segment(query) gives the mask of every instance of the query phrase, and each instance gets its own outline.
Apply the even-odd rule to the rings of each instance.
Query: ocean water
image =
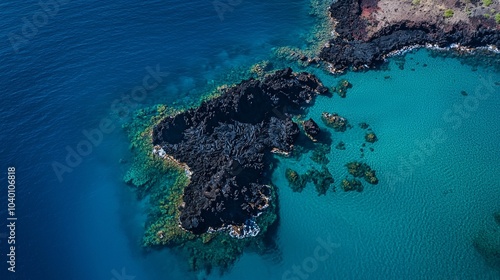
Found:
[[[111,105],[127,103],[125,99],[153,68],[165,73],[158,87],[139,102],[132,102],[127,108],[135,109],[158,103],[189,103],[197,100],[205,86],[219,83],[221,75],[268,58],[273,48],[285,45],[302,45],[314,20],[309,14],[309,1],[220,1],[233,6],[221,15],[210,1],[156,1],[136,2],[121,0],[112,3],[67,1],[54,7],[44,23],[37,1],[18,2],[6,1],[0,4],[4,15],[0,21],[0,84],[4,92],[0,101],[0,159],[3,183],[8,166],[16,166],[16,273],[7,272],[6,187],[0,188],[0,279],[353,279],[500,279],[498,271],[488,266],[472,246],[472,240],[479,230],[492,225],[491,213],[499,210],[499,136],[498,112],[500,105],[499,73],[487,68],[474,69],[454,59],[433,58],[424,50],[406,55],[405,69],[401,71],[392,60],[390,70],[345,74],[353,86],[346,99],[320,97],[307,114],[321,124],[319,117],[322,111],[336,112],[348,118],[354,127],[344,133],[331,132],[335,144],[342,139],[347,145],[345,152],[331,148],[329,167],[336,180],[337,190],[318,197],[311,184],[301,193],[293,193],[285,181],[284,170],[289,166],[304,173],[313,163],[306,154],[299,160],[281,159],[272,179],[280,189],[280,223],[276,237],[278,249],[270,255],[244,254],[230,271],[222,275],[189,272],[184,260],[167,249],[145,254],[140,247],[147,203],[136,199],[135,194],[121,181],[131,159],[127,140],[120,128],[130,114],[115,115]],[[377,171],[380,183],[359,193],[345,193],[337,186],[346,173],[345,162],[359,159],[364,132],[356,126],[360,121],[369,123],[380,140],[372,145],[374,152],[366,151],[364,159]],[[96,130],[104,118],[110,118],[113,131],[104,135],[91,151],[59,178],[53,170],[54,161],[65,165],[69,150],[74,149],[87,138],[83,132]],[[329,240],[334,244],[325,259],[301,274],[294,272],[294,266],[310,265],[316,248]],[[447,137],[421,153],[416,142],[431,138],[437,129]],[[314,68],[309,70],[317,74],[327,86],[335,85],[339,79]],[[16,53],[9,39],[22,34],[26,34]],[[455,104],[469,107],[467,117],[453,113]],[[35,30],[27,27],[34,15],[40,27]],[[469,99],[461,94],[462,89],[469,94]],[[482,98],[473,99],[478,91]]]

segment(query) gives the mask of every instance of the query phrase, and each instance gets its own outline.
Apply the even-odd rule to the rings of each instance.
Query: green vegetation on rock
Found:
[[[492,0],[482,0],[483,5],[487,7],[491,5],[493,2]]]
[[[376,173],[374,169],[373,171],[369,165],[365,163],[355,162],[351,162],[347,164],[346,164],[349,174],[353,175],[355,177],[362,177],[366,180],[365,181],[371,184],[378,184],[378,178],[376,177]]]
[[[378,141],[378,139],[374,132],[370,132],[365,134],[365,141],[370,143],[374,143],[374,142]]]
[[[285,176],[290,185],[290,186],[294,192],[302,192],[307,182],[305,179],[294,170],[287,168],[285,172]]]
[[[341,79],[336,86],[332,88],[332,91],[337,93],[341,98],[345,98],[347,93],[348,88],[352,88],[352,84],[347,80],[345,79]]]
[[[351,191],[356,191],[360,192],[363,190],[363,186],[361,182],[359,180],[355,179],[354,178],[350,180],[347,178],[346,178],[342,180],[341,185],[342,189],[346,192]]]
[[[447,9],[446,11],[445,9],[444,16],[445,18],[449,18],[453,17],[454,13],[455,12],[451,9]]]

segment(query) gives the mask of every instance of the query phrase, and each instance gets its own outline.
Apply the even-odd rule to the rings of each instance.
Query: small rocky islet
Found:
[[[268,171],[270,153],[289,154],[300,131],[297,123],[293,122],[291,114],[282,112],[295,110],[299,112],[306,106],[311,105],[315,96],[319,94],[325,94],[329,91],[316,77],[305,73],[293,73],[291,69],[285,69],[267,77],[261,81],[251,79],[229,89],[221,96],[204,103],[198,108],[191,109],[176,115],[167,117],[154,126],[152,134],[153,145],[158,147],[156,154],[162,157],[169,156],[186,165],[190,174],[190,182],[185,188],[181,207],[180,224],[183,229],[199,234],[212,230],[217,230],[230,225],[243,225],[248,220],[260,214],[269,204],[269,191],[271,182],[263,175]]]
[[[339,132],[343,132],[347,130],[347,129],[351,127],[347,119],[335,113],[322,112],[321,118],[325,125],[332,128],[336,131]]]
[[[274,63],[266,61],[254,65],[250,71],[260,79],[250,79],[224,89],[220,95],[203,102],[197,107],[184,110],[170,110],[162,105],[149,112],[139,111],[133,121],[124,127],[129,133],[136,158],[124,180],[136,188],[141,196],[149,195],[155,207],[150,213],[143,242],[144,246],[150,248],[168,246],[186,253],[191,269],[229,268],[245,249],[265,253],[271,235],[277,224],[279,200],[276,189],[269,177],[273,170],[273,154],[288,156],[292,153],[301,132],[314,142],[312,160],[322,166],[301,174],[287,167],[285,176],[293,191],[301,192],[310,181],[320,196],[325,194],[336,183],[327,165],[331,146],[320,142],[321,129],[312,118],[298,123],[293,117],[304,113],[306,108],[312,105],[316,96],[328,94],[329,90],[315,76],[305,72],[295,73],[289,68],[268,74]],[[438,47],[447,47],[453,44],[460,44],[462,48],[474,48],[500,44],[500,32],[492,20],[473,16],[463,20],[460,12],[456,12],[456,20],[424,12],[436,1],[427,1],[425,5],[417,1],[388,5],[388,0],[340,0],[330,4],[328,21],[334,22],[336,36],[327,40],[317,53],[303,53],[294,49],[295,58],[305,65],[315,64],[334,74],[348,69],[357,70],[380,67],[390,54],[418,45],[432,44]],[[366,162],[353,161],[346,164],[348,175],[339,184],[344,191],[363,191],[362,179],[369,184],[378,184],[376,173]],[[324,112],[320,117],[323,124],[337,132],[343,132],[352,127],[347,119],[333,112]],[[496,252],[483,236],[476,239],[474,245],[485,257],[495,260]],[[347,92],[353,85],[346,80],[341,80],[331,90],[342,98],[347,98]],[[364,141],[370,145],[380,140],[367,123],[361,123],[359,128],[366,129]],[[341,141],[335,147],[340,151],[345,150],[346,144]],[[406,18],[413,9],[418,18]],[[399,5],[400,9],[382,10],[393,5]],[[464,1],[452,1],[458,8]],[[365,142],[361,149],[363,158]]]
[[[315,96],[328,94],[329,90],[313,75],[306,73],[295,73],[288,67],[258,80],[250,79],[225,89],[220,95],[207,100],[196,107],[178,111],[168,111],[165,106],[159,106],[157,114],[138,113],[134,122],[127,127],[137,154],[134,164],[125,177],[126,182],[136,187],[139,192],[155,197],[158,209],[150,216],[143,244],[148,247],[167,246],[184,251],[188,256],[192,269],[206,269],[212,267],[229,267],[246,248],[262,251],[268,230],[276,225],[278,201],[275,188],[268,175],[272,173],[273,154],[289,156],[301,131],[299,124],[291,119],[313,104]],[[326,169],[310,175],[319,191],[325,193],[333,179]],[[302,124],[310,136],[318,136],[319,128],[310,120]],[[157,185],[173,184],[167,175],[171,170],[175,171],[171,177],[177,177],[172,186],[161,188]],[[321,180],[316,174],[325,174]],[[302,184],[296,181],[297,189]],[[289,177],[293,178],[294,174],[290,172]]]

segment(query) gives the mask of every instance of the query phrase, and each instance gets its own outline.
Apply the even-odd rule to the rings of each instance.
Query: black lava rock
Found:
[[[459,22],[450,27],[444,28],[438,24],[423,22],[415,22],[407,20],[391,24],[383,28],[376,33],[368,37],[366,32],[367,22],[362,16],[361,1],[357,0],[338,0],[330,6],[330,15],[337,20],[336,31],[339,35],[323,48],[319,56],[323,60],[331,63],[336,70],[343,70],[349,67],[356,69],[370,67],[376,67],[383,63],[386,55],[394,51],[410,46],[416,45],[435,44],[441,47],[446,47],[454,43],[469,47],[478,47],[490,45],[500,46],[500,30],[495,28],[489,28],[480,24]]]
[[[326,94],[329,90],[315,77],[307,73],[294,73],[288,68],[266,77],[263,81],[249,79],[229,89],[221,96],[202,103],[200,107],[192,109],[164,119],[153,129],[153,145],[160,145],[166,153],[178,161],[186,164],[192,173],[190,183],[185,189],[183,199],[185,205],[181,209],[180,223],[183,228],[197,234],[205,233],[209,227],[215,229],[230,225],[240,225],[262,211],[268,204],[269,188],[265,185],[269,182],[265,175],[270,165],[268,154],[272,151],[290,152],[299,133],[298,125],[292,121],[290,112],[301,112],[304,106],[310,106],[315,96],[319,94]]]
[[[320,132],[320,129],[316,122],[311,118],[310,119],[303,122],[302,124],[305,132],[308,137],[315,141]]]

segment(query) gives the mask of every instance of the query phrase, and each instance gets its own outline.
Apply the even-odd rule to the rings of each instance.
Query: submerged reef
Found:
[[[350,176],[343,179],[341,183],[341,187],[345,192],[352,191],[362,192],[364,188],[360,180],[355,178],[364,178],[366,182],[373,185],[378,184],[378,178],[376,177],[375,170],[372,170],[368,164],[354,161],[346,164],[348,172],[352,177],[349,179]]]
[[[343,79],[338,82],[337,86],[333,88],[333,92],[336,92],[341,98],[345,98],[347,93],[347,89],[352,88],[352,84],[347,80]]]
[[[317,163],[323,165],[325,165],[329,163],[329,159],[327,158],[327,154],[329,154],[331,150],[331,146],[327,144],[316,144],[316,146],[312,153],[311,157],[311,161],[312,160]]]
[[[369,124],[368,124],[364,122],[360,123],[357,125],[362,129],[368,129],[370,127]]]
[[[349,124],[347,119],[338,115],[337,113],[331,113],[323,112],[321,118],[324,123],[329,127],[333,128],[334,130],[338,132],[342,132],[346,131],[347,128],[349,128]]]
[[[349,174],[353,175],[355,177],[362,177],[366,180],[365,181],[371,184],[378,184],[378,178],[376,177],[375,170],[372,170],[370,166],[369,165],[365,163],[355,162],[351,162],[347,164],[346,164]]]
[[[333,183],[334,183],[334,179],[332,175],[328,169],[324,166],[323,166],[321,170],[322,171],[319,171],[315,169],[314,168],[310,170],[304,175],[306,179],[306,181],[312,181],[315,186],[316,190],[318,193],[318,195],[325,195],[328,190]]]
[[[500,32],[495,21],[491,18],[482,14],[480,1],[439,1],[435,0],[425,1],[358,0],[337,0],[329,7],[330,17],[336,22],[335,29],[337,36],[329,41],[324,47],[319,55],[321,59],[329,64],[328,68],[332,72],[338,72],[350,67],[355,70],[359,69],[376,67],[383,63],[386,57],[396,51],[417,45],[424,46],[430,44],[440,47],[447,47],[453,44],[458,44],[463,47],[472,48],[494,45],[498,46],[500,42]],[[488,8],[500,10],[500,4],[496,2]]]
[[[152,137],[153,144],[158,147],[157,154],[169,160],[174,159],[185,166],[190,175],[190,183],[184,188],[183,201],[180,205],[180,224],[182,228],[195,234],[200,234],[234,225],[238,226],[259,215],[269,204],[270,189],[265,174],[268,170],[270,152],[289,154],[299,133],[298,125],[292,121],[292,114],[286,112],[300,112],[304,106],[311,105],[315,95],[328,93],[328,89],[315,77],[306,73],[293,73],[291,69],[285,69],[268,76],[261,81],[251,79],[229,89],[221,96],[205,102],[200,106],[163,119],[153,128]]]
[[[486,263],[492,267],[500,271],[500,212],[496,212],[492,215],[494,219],[496,224],[490,225],[486,228],[481,230],[473,239],[473,245],[476,250],[482,255]]]
[[[346,178],[342,180],[341,185],[342,189],[346,192],[351,191],[356,191],[360,192],[363,190],[363,186],[361,182],[361,181],[358,180],[353,178],[354,179],[348,180],[350,179]]]
[[[307,181],[303,176],[299,175],[296,171],[289,168],[287,168],[285,172],[285,176],[290,185],[290,186],[294,192],[300,192],[304,189],[307,182]]]
[[[270,61],[266,60],[259,62],[251,66],[250,71],[250,73],[258,75],[256,76],[258,77],[264,77],[265,75],[266,74],[270,72],[273,67],[272,63]]]
[[[345,150],[346,148],[346,146],[344,142],[342,141],[340,141],[336,146],[335,148],[339,150]]]
[[[378,139],[374,132],[369,132],[365,134],[365,141],[370,143],[374,143],[374,142],[378,141]]]
[[[330,16],[328,10],[331,1],[310,0],[310,10],[309,14],[313,19],[313,25],[305,36],[304,41],[305,44],[300,47],[292,46],[284,46],[274,49],[274,56],[279,59],[289,62],[296,62],[301,67],[315,66],[319,68],[321,60],[318,56],[321,50],[328,41],[334,37],[334,21]]]
[[[327,167],[323,164],[321,171],[314,168],[310,169],[304,175],[300,175],[294,170],[287,168],[285,172],[285,176],[294,192],[302,192],[308,182],[312,182],[315,186],[318,195],[325,195],[329,188],[334,183],[334,179]]]

